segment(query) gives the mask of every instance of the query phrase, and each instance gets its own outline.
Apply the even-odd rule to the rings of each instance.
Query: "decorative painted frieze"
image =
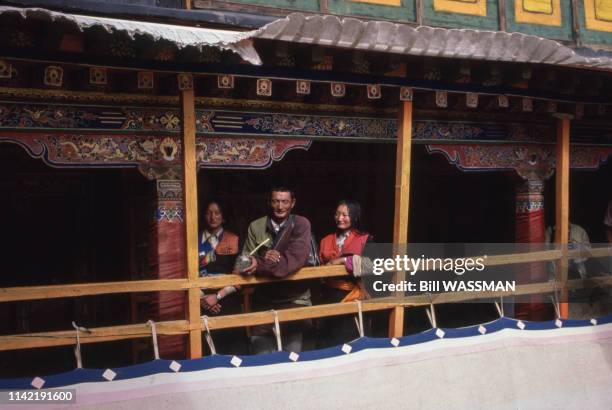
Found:
[[[529,142],[554,143],[555,139],[553,128],[543,125],[532,125],[528,126],[519,124],[489,123],[471,123],[432,121],[415,121],[413,129],[413,139],[425,141],[442,141],[489,142],[497,141],[512,142]]]
[[[134,108],[84,107],[61,105],[0,103],[0,129],[29,129],[36,130],[47,129],[70,130],[105,130],[171,133],[180,133],[181,127],[180,112],[176,109]],[[285,114],[273,113],[269,114],[221,111],[196,110],[196,131],[201,134],[258,134],[262,136],[270,136],[274,135],[304,137],[318,136],[325,137],[356,137],[386,139],[393,139],[396,135],[396,119],[388,119]]]
[[[182,127],[179,109],[171,109],[140,107],[104,107],[0,102],[0,129],[22,132],[55,130],[60,133],[114,132],[169,136],[179,136]],[[393,141],[397,135],[397,118],[363,117],[341,115],[306,115],[276,112],[258,112],[197,109],[196,114],[196,131],[198,135],[218,137],[223,135],[295,138],[335,138],[370,139]],[[418,142],[437,143],[478,142],[532,143],[536,142],[554,144],[556,140],[554,123],[527,123],[418,120],[413,120],[413,140]],[[572,124],[572,143],[612,145],[612,137],[606,128],[585,127],[581,122],[575,120]]]
[[[396,137],[396,121],[391,119],[370,119],[339,117],[309,116],[274,114],[244,114],[242,126],[244,130],[256,133],[284,135],[322,136],[383,139]],[[217,115],[211,121],[218,132],[224,125],[218,120],[221,116]]]
[[[453,164],[463,171],[483,171],[514,170],[523,178],[527,180],[534,179],[546,180],[554,172],[555,164],[554,146],[532,145],[483,145],[466,144],[462,145],[428,145],[427,150],[431,153],[441,153]],[[612,147],[570,147],[570,167],[574,169],[596,170],[612,153]]]
[[[56,134],[0,132],[0,143],[5,142],[15,143],[24,147],[30,156],[41,159],[49,165],[63,167],[126,167],[137,166],[145,176],[152,178],[162,177],[166,179],[177,173],[172,170],[181,163],[181,151],[180,138],[175,136],[111,135],[79,134]],[[308,149],[312,142],[307,139],[287,139],[207,138],[198,137],[196,143],[197,166],[211,168],[251,168],[256,169],[267,168],[275,161],[281,160],[287,152],[293,149]]]

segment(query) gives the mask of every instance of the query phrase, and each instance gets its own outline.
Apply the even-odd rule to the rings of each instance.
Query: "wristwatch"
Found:
[[[221,290],[217,292],[216,295],[217,301],[221,300],[222,299]]]

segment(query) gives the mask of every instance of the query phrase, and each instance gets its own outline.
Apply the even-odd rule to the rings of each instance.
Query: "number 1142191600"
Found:
[[[70,390],[6,390],[0,392],[0,404],[11,404],[40,402],[39,403],[45,402],[49,403],[53,402],[58,403],[72,403],[76,402],[76,394],[74,389]]]

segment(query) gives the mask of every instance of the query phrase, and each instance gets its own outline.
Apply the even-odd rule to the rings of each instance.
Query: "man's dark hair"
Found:
[[[291,189],[284,186],[276,186],[271,188],[268,194],[268,200],[271,200],[273,191],[274,192],[289,192],[292,200],[296,199],[295,198],[294,192]]]

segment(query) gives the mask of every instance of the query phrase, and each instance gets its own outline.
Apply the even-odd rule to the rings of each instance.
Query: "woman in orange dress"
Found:
[[[359,203],[349,200],[343,200],[338,203],[334,217],[336,227],[336,231],[324,237],[320,243],[320,257],[322,264],[333,265],[344,265],[350,273],[353,273],[352,255],[361,255],[366,243],[371,239],[371,235],[361,229],[361,207]],[[359,334],[352,316],[343,316],[327,318],[320,321],[318,344],[320,348],[338,345],[359,337]],[[331,303],[346,302],[365,299],[367,296],[360,279],[353,276],[348,277],[330,278],[324,280],[321,292],[324,303]]]

